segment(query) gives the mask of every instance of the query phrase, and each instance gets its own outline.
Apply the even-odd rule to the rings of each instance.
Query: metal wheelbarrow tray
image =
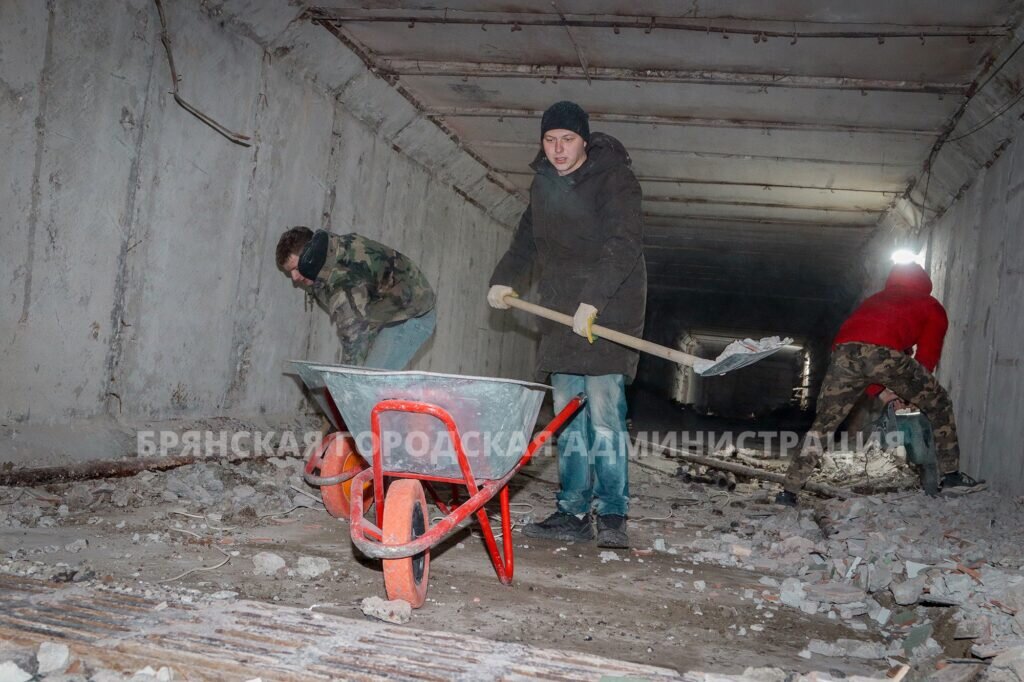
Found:
[[[371,466],[351,476],[349,507],[351,541],[366,555],[383,560],[385,584],[390,599],[404,599],[417,608],[425,601],[431,548],[459,529],[474,514],[497,576],[504,585],[512,582],[514,562],[507,483],[548,439],[580,409],[585,399],[578,395],[541,431],[532,435],[547,386],[512,380],[410,371],[396,372],[346,366],[294,362],[302,379],[315,391],[326,387],[349,431],[345,439]],[[500,502],[503,547],[500,552],[484,505],[497,495]],[[431,525],[427,509],[425,491],[445,517]],[[438,494],[433,484],[450,484],[453,496],[445,503]],[[365,517],[370,501],[364,494],[372,485],[374,512],[372,520]],[[458,489],[465,487],[468,498],[461,502]]]

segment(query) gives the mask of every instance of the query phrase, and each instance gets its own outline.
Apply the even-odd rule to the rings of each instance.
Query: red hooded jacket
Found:
[[[867,298],[842,325],[833,343],[833,348],[843,343],[857,342],[877,345],[908,353],[916,345],[915,359],[931,373],[939,361],[949,318],[940,302],[931,295],[932,283],[926,271],[916,263],[894,265],[882,291]],[[882,388],[873,384],[867,391],[875,396]]]

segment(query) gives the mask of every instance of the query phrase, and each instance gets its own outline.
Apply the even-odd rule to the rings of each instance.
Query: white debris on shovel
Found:
[[[699,359],[693,363],[693,370],[698,374],[702,374],[712,367],[733,356],[742,355],[750,355],[775,350],[793,342],[792,338],[786,337],[773,336],[755,340],[748,338],[731,342],[718,356],[715,360]]]

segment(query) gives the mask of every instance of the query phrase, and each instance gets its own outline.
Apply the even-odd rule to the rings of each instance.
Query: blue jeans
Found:
[[[434,332],[436,321],[436,311],[433,309],[427,313],[381,329],[372,343],[363,366],[370,368],[392,370],[402,370],[406,368],[414,356]]]
[[[568,374],[551,374],[555,412],[560,411],[577,394],[586,393],[587,403],[565,427],[558,439],[560,490],[556,498],[559,511],[575,514],[589,513],[595,497],[597,515],[613,514],[625,516],[628,510],[628,436],[626,421],[625,376],[617,374],[597,376],[587,376]]]

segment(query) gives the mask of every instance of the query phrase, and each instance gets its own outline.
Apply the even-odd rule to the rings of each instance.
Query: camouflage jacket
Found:
[[[408,257],[385,245],[354,233],[339,235],[331,233],[325,262],[310,290],[311,294],[331,316],[338,329],[345,364],[362,364],[376,335],[383,327],[425,314],[435,306],[435,294],[424,274]]]

